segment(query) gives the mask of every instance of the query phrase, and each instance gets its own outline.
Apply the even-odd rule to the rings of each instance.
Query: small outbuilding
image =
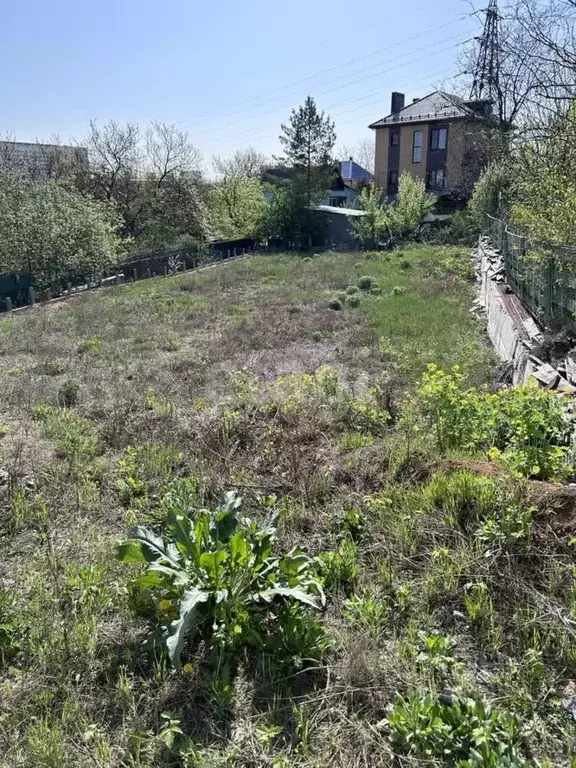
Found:
[[[314,210],[326,217],[327,229],[327,243],[330,247],[351,250],[359,249],[360,243],[353,233],[350,224],[352,218],[366,216],[366,212],[362,210],[326,205],[316,205]]]

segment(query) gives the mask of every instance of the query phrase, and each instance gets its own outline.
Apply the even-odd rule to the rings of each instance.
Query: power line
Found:
[[[217,154],[228,148],[237,148],[239,144],[250,145],[251,143],[270,138],[270,133],[257,136],[248,136],[244,135],[236,136],[235,140],[219,146],[218,149],[212,148],[208,148],[204,149],[204,153],[210,155]],[[362,106],[351,109],[347,109],[335,114],[337,121],[337,128],[342,125],[346,125],[357,120],[359,118],[353,117],[343,121],[338,119],[338,114],[346,116],[367,108]],[[424,84],[432,86],[432,79],[440,77],[451,73],[450,69],[427,75],[426,78],[418,81],[410,81],[410,85],[417,85]],[[372,95],[380,93],[379,89],[378,91],[373,91]],[[368,100],[369,95],[364,98]]]
[[[224,109],[239,107],[242,112],[248,102],[266,99],[269,103],[268,96],[312,80],[322,75],[345,68],[352,64],[382,53],[390,51],[407,43],[453,25],[474,16],[474,12],[463,15],[443,24],[427,29],[396,42],[363,55],[348,60],[336,66],[321,70],[298,80],[285,84],[273,89],[225,106]],[[179,122],[184,127],[192,127],[203,122],[205,117],[221,114],[221,109],[215,109],[197,116],[193,122]]]
[[[321,96],[336,92],[340,92],[351,86],[377,78],[430,56],[429,51],[421,55],[411,58],[406,61],[400,61],[393,66],[383,69],[379,68],[376,72],[372,71],[369,75],[349,81],[331,88],[316,92],[315,96]],[[225,125],[219,125],[213,128],[207,127],[200,131],[193,132],[192,136],[193,140],[207,134],[212,135],[219,132],[228,130],[232,126],[240,124],[263,116],[276,114],[281,105],[279,104],[273,108],[262,111],[250,112],[243,117],[232,121],[227,120],[223,114],[219,122],[226,120]],[[437,49],[438,45],[450,38],[428,44],[424,49],[433,48],[436,54],[457,48],[471,40],[459,40],[459,41],[443,48]],[[358,101],[369,97],[369,95],[352,99],[352,101]],[[416,51],[411,51],[398,58],[401,59],[414,53]],[[373,67],[367,67],[362,71],[373,70]],[[280,101],[285,100],[293,97],[281,97]],[[325,109],[331,109],[328,105]],[[377,91],[371,93],[375,95]],[[424,50],[420,47],[419,51]]]

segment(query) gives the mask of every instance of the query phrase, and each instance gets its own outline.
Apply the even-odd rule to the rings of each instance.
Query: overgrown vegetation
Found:
[[[257,256],[204,271],[111,288],[58,306],[42,306],[0,323],[5,435],[2,440],[0,608],[0,766],[49,766],[340,766],[431,765],[478,766],[571,766],[576,724],[561,702],[574,697],[574,502],[571,490],[533,479],[567,472],[564,402],[548,391],[489,392],[493,358],[469,309],[472,293],[468,256],[457,248],[411,247],[398,256],[345,254]],[[362,296],[359,306],[330,311],[330,298]]]
[[[69,186],[55,180],[35,181],[28,177],[10,172],[0,172],[0,271],[35,275],[37,288],[64,289],[69,281],[78,284],[106,275],[118,263],[122,250],[117,231],[121,222],[114,213],[95,201],[85,197]]]
[[[351,219],[351,228],[356,236],[366,248],[375,248],[383,241],[391,239],[398,241],[410,241],[417,238],[421,226],[426,216],[433,209],[437,198],[427,193],[424,182],[404,172],[399,179],[397,198],[392,201],[383,200],[383,191],[370,185],[361,191],[358,198],[359,206],[365,211],[366,216]]]

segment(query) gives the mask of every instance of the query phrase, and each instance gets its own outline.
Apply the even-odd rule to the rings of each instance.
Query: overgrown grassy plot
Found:
[[[40,308],[3,322],[1,333],[4,438],[1,496],[0,683],[0,766],[364,766],[442,764],[468,766],[569,765],[575,726],[562,704],[576,675],[573,511],[554,515],[550,487],[526,479],[526,474],[548,477],[570,469],[563,408],[527,391],[508,399],[465,388],[489,381],[491,356],[470,310],[469,262],[455,249],[414,249],[399,257],[326,254],[307,261],[289,255],[265,256],[200,272],[102,291],[56,309]],[[331,311],[329,301],[368,276],[357,306]],[[465,377],[432,370],[421,380],[431,353],[445,368],[461,361]],[[506,419],[492,431],[483,423],[505,402]],[[428,324],[414,310],[428,306]]]

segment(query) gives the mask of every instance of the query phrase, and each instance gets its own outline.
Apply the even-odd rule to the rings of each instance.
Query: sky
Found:
[[[29,0],[25,3],[4,1],[0,29],[0,134],[21,141],[45,140],[56,134],[62,142],[84,139],[88,120],[147,123],[153,120],[174,124],[187,132],[209,166],[212,155],[226,156],[249,145],[266,154],[280,154],[278,136],[281,123],[289,120],[290,112],[310,94],[335,122],[339,146],[350,146],[373,135],[366,126],[389,113],[391,90],[401,90],[411,99],[448,85],[456,71],[461,42],[479,34],[480,23],[465,0],[400,0],[396,2],[377,0],[153,0]]]

